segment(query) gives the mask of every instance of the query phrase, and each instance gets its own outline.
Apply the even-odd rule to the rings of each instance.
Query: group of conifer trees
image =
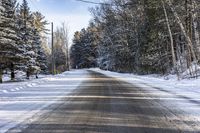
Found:
[[[18,70],[26,72],[26,77],[29,78],[31,74],[36,74],[40,71],[45,72],[47,69],[47,58],[43,48],[42,47],[42,34],[46,32],[45,26],[47,22],[42,14],[38,12],[31,12],[28,5],[27,1],[23,0],[21,6],[14,0],[0,0],[0,82],[2,82],[2,76],[5,71],[9,71],[13,81],[15,78],[15,71]]]
[[[88,28],[75,33],[71,54],[72,65],[74,68],[93,67],[99,67],[103,69],[121,72],[131,72],[141,74],[149,74],[153,73],[166,74],[177,74],[178,78],[195,77],[199,76],[200,50],[200,41],[199,37],[200,27],[200,1],[194,0],[119,0],[111,0],[105,3],[101,3],[95,8],[90,9],[93,16],[92,24],[90,24]]]

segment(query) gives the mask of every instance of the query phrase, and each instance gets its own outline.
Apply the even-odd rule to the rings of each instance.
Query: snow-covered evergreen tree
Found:
[[[97,67],[97,43],[98,33],[96,28],[94,24],[92,23],[90,23],[90,26],[86,29],[82,29],[81,32],[76,32],[74,36],[73,44],[71,48],[71,55],[70,53],[71,59],[71,64],[73,68],[82,68]]]
[[[46,73],[47,69],[47,57],[42,46],[42,38],[44,34],[48,31],[48,30],[44,27],[48,24],[46,20],[44,20],[45,17],[39,12],[35,12],[31,15],[33,15],[33,19],[32,23],[34,28],[36,28],[33,31],[33,45],[32,43],[33,48],[37,55],[36,59],[37,65],[43,73]]]
[[[39,34],[39,32],[36,28],[34,31],[33,29],[33,36],[32,36],[33,38],[32,47],[35,53],[36,57],[35,61],[36,61],[34,66],[36,71],[36,75],[40,70],[45,71],[47,68],[46,64],[46,60],[47,60],[43,50],[42,47],[41,42],[41,38]],[[37,78],[37,75],[36,76]]]
[[[25,55],[28,59],[29,60],[25,63],[24,67],[26,71],[27,75],[27,78],[28,80],[32,72],[33,74],[36,69],[37,71],[37,61],[36,63],[37,53],[35,51],[33,46],[35,41],[34,40],[34,31],[35,29],[32,24],[33,20],[32,14],[28,5],[27,1],[25,0],[23,0],[22,4],[19,9],[19,15],[18,13],[19,20],[18,25],[19,23],[20,30],[19,34],[18,34],[21,40],[21,44],[22,42],[24,46],[26,51]]]
[[[1,66],[2,64],[4,68],[10,68],[11,72],[11,78],[12,80],[15,78],[15,74],[14,72],[15,68],[15,64],[17,64],[21,61],[22,61],[24,57],[23,56],[24,51],[18,43],[19,39],[16,33],[17,33],[16,18],[15,14],[16,6],[16,0],[2,0],[2,6],[4,9],[5,10],[1,10],[1,16],[0,29],[1,33],[0,38],[0,46],[1,44],[0,50]]]
[[[15,70],[17,69],[22,70],[27,72],[27,79],[32,74],[38,73],[41,68],[44,72],[47,68],[47,57],[45,54],[42,44],[42,40],[43,36],[47,31],[45,28],[47,21],[44,20],[44,16],[38,12],[32,13],[29,8],[27,0],[23,0],[21,5],[17,7],[16,0],[0,0],[0,83],[2,80],[3,70],[8,68],[11,72],[11,79],[15,79]]]

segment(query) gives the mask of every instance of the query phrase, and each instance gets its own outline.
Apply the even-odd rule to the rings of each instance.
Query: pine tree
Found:
[[[22,70],[27,72],[27,78],[29,78],[30,74],[36,73],[36,75],[41,68],[44,72],[47,68],[47,58],[44,52],[41,39],[43,38],[42,34],[45,34],[48,30],[44,27],[47,23],[41,13],[37,12],[35,13],[31,13],[26,0],[23,0],[21,5],[18,7],[15,0],[1,0],[0,7],[0,82],[2,82],[2,78],[3,70],[9,68],[11,72],[11,79],[13,80],[15,77],[15,70],[17,69]]]
[[[1,46],[0,48],[1,64],[3,64],[4,67],[6,67],[10,68],[11,72],[11,79],[13,80],[15,77],[15,72],[14,74],[15,68],[15,64],[20,63],[20,61],[22,61],[24,57],[22,56],[24,52],[24,51],[18,43],[19,39],[17,35],[16,16],[15,12],[16,8],[16,1],[14,0],[2,0],[2,5],[4,9],[1,16],[2,18],[1,17],[2,22],[0,24],[0,28],[1,32],[0,41]]]
[[[41,71],[44,73],[46,73],[47,69],[47,57],[42,46],[42,39],[44,35],[49,30],[44,27],[48,24],[47,21],[46,22],[45,17],[39,12],[35,12],[31,15],[33,15],[33,25],[35,29],[33,31],[33,37],[34,43],[33,41],[33,46],[37,55],[36,62],[37,62],[37,66],[40,67]]]
[[[81,60],[81,49],[80,45],[81,43],[80,36],[80,32],[76,31],[78,32],[75,32],[73,40],[73,45],[71,46],[70,53],[70,57],[72,68],[78,68],[81,61],[80,58]]]
[[[40,12],[36,11],[38,12],[33,12],[32,14],[34,19],[33,22],[34,27],[35,27],[40,34],[47,33],[49,31],[46,27],[46,25],[50,24],[45,20],[45,16],[43,16]]]
[[[37,53],[35,51],[34,46],[33,46],[36,40],[35,41],[34,34],[35,28],[34,28],[32,23],[33,21],[33,17],[31,12],[30,11],[28,4],[26,0],[23,0],[22,4],[19,9],[19,24],[18,22],[20,29],[19,36],[21,40],[21,44],[22,42],[24,46],[26,51],[25,55],[28,59],[29,60],[25,63],[24,67],[26,71],[27,78],[28,80],[30,76],[35,70],[36,72],[38,68],[37,65],[36,59],[37,57]]]
[[[36,28],[33,32],[33,38],[32,47],[36,55],[36,59],[35,60],[36,62],[34,66],[35,66],[36,74],[40,73],[38,72],[42,70],[42,72],[45,72],[47,69],[47,58],[42,47],[41,42],[41,38],[39,34],[39,32]],[[37,75],[36,76],[37,78]]]
[[[76,32],[74,36],[73,44],[71,48],[71,53],[72,67],[75,68],[83,68],[96,67],[97,65],[97,51],[98,35],[96,25],[95,27],[94,23],[90,23],[90,26],[86,29],[82,29],[81,32]]]

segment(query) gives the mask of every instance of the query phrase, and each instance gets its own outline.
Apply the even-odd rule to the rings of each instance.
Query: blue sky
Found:
[[[56,28],[58,26],[63,22],[64,22],[67,24],[69,31],[69,36],[70,42],[73,37],[74,32],[78,30],[80,30],[88,25],[89,21],[91,18],[90,12],[88,10],[89,7],[93,7],[96,5],[90,4],[89,4],[74,0],[27,0],[32,11],[36,11],[39,10],[46,18],[49,22],[54,22]],[[91,0],[90,1],[98,2],[101,0]],[[23,0],[19,0],[17,1],[21,1]]]

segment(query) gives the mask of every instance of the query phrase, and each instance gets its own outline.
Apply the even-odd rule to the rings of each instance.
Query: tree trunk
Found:
[[[4,70],[0,69],[0,83],[3,83],[3,71]]]
[[[197,59],[200,60],[200,41],[198,27],[198,18],[197,14],[198,12],[196,10],[196,2],[193,0],[192,1],[191,5],[192,3],[192,12],[191,10],[192,18],[194,32],[195,42],[195,49],[196,51],[195,50],[197,57]]]
[[[28,69],[26,72],[26,78],[29,79],[30,79],[30,73]]]
[[[38,79],[38,74],[36,72],[36,79]]]
[[[139,66],[140,62],[139,63],[140,56],[140,52],[139,39],[139,34],[137,30],[135,31],[136,37],[136,46],[137,48],[135,57],[136,71],[134,71],[138,73],[140,70]]]
[[[176,58],[175,54],[174,45],[173,38],[171,30],[169,21],[167,13],[165,6],[165,4],[163,0],[162,1],[162,3],[165,16],[166,21],[169,34],[170,40],[171,44],[170,42],[171,46],[171,52],[172,54],[173,68],[177,69],[176,70],[176,74],[177,72],[178,81],[180,78],[178,68],[178,66],[176,62]]]
[[[185,38],[186,38],[187,44],[191,52],[192,57],[195,62],[197,61],[196,55],[194,49],[193,45],[192,44],[191,38],[187,35],[186,29],[184,27],[182,22],[181,21],[180,17],[179,17],[177,12],[175,10],[172,4],[171,0],[167,0],[167,2],[172,12],[173,13],[176,20],[178,24],[179,25],[182,32]]]
[[[67,67],[67,71],[70,71],[70,64],[69,51],[67,47],[67,55],[66,53],[67,60],[67,64],[66,62]],[[67,46],[68,48],[68,45]]]
[[[14,80],[15,78],[15,76],[14,65],[15,64],[11,63],[11,70],[10,68],[11,72],[11,80]]]

